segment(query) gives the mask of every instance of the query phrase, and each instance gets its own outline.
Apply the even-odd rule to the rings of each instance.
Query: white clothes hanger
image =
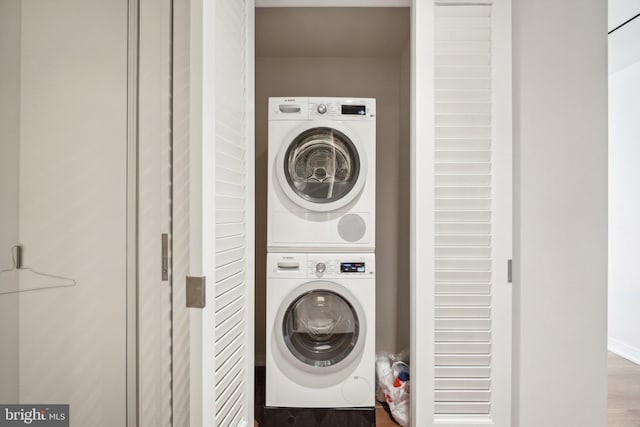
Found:
[[[22,245],[14,245],[11,249],[13,267],[1,270],[0,271],[0,276],[9,272],[16,271],[16,272],[27,271],[33,274],[40,276],[64,281],[67,283],[62,284],[25,289],[21,289],[8,291],[0,291],[0,296],[3,295],[51,289],[76,286],[77,283],[75,279],[63,276],[55,275],[38,271],[33,268],[23,266]]]

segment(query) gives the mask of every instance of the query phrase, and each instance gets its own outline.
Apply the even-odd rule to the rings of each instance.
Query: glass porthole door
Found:
[[[344,206],[355,198],[361,190],[364,183],[366,164],[364,160],[364,154],[358,148],[355,142],[343,132],[332,127],[315,127],[299,132],[279,158],[281,185],[291,200],[301,206],[311,210],[320,211],[328,211]]]
[[[303,369],[316,372],[319,368],[326,372],[338,369],[358,356],[363,345],[366,328],[362,310],[357,302],[336,288],[335,284],[328,283],[329,286],[315,287],[309,286],[284,301],[276,324],[278,339],[284,352],[290,360]]]

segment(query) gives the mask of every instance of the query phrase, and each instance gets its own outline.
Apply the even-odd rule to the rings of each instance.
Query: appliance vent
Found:
[[[366,232],[366,223],[360,215],[356,214],[347,214],[340,219],[337,226],[340,237],[347,242],[356,242],[362,239]]]

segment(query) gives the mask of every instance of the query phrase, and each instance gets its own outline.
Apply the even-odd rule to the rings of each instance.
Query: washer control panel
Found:
[[[317,264],[316,262],[315,269],[316,273],[322,274],[323,273],[326,271],[326,264],[322,262],[318,262]]]
[[[374,274],[375,265],[373,261],[364,260],[359,256],[348,257],[348,255],[343,258],[336,259],[334,258],[326,258],[319,254],[308,254],[307,271],[309,277],[335,277],[358,276],[369,276]]]
[[[308,109],[310,118],[317,118],[324,117],[328,119],[341,120],[369,120],[375,118],[375,100],[370,99],[344,98],[309,98],[309,107]]]

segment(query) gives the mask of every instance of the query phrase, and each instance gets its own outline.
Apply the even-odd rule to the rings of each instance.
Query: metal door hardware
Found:
[[[186,307],[191,308],[204,308],[206,304],[206,277],[187,276],[186,281]]]
[[[168,281],[168,261],[169,263],[168,256],[168,234],[164,232],[161,236],[161,281]]]

